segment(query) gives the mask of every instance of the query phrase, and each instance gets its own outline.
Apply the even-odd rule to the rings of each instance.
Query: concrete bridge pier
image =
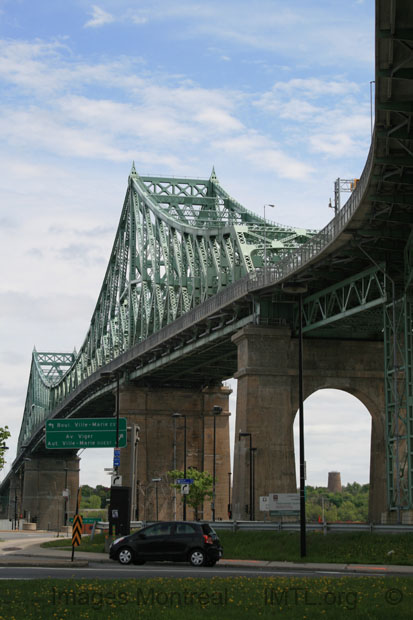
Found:
[[[274,493],[295,493],[297,489],[294,454],[293,425],[298,408],[298,339],[292,339],[289,328],[275,328],[247,326],[232,337],[238,348],[238,370],[235,376],[238,380],[236,431],[234,454],[234,484],[233,497],[234,519],[250,519],[250,468],[249,437],[239,437],[239,433],[251,433],[252,447],[257,449],[254,455],[255,519],[262,519],[269,514],[259,511],[259,497]],[[372,417],[370,461],[370,481],[369,520],[379,523],[387,509],[386,492],[385,398],[384,393],[383,346],[380,342],[320,339],[306,338],[304,342],[303,362],[304,370],[304,399],[319,389],[328,388],[341,389],[354,395],[366,406]],[[345,471],[345,462],[336,464],[341,471]],[[351,445],[347,459],[351,459]]]
[[[8,501],[7,518],[13,522],[12,528],[17,527],[18,529],[19,525],[20,516],[22,513],[22,494],[23,480],[21,470],[17,473],[12,473],[10,480]]]
[[[24,469],[22,473],[23,488],[22,507],[22,514],[28,521],[37,522],[37,529],[52,530],[59,530],[75,513],[77,493],[79,485],[79,457],[71,455],[64,457],[55,454],[51,456],[33,456],[24,463]],[[69,496],[67,501],[63,494],[64,489],[69,489]],[[11,502],[13,493],[10,494]]]
[[[250,486],[251,458],[249,436],[239,438],[239,433],[251,433],[252,448],[256,448],[254,460],[255,519],[263,519],[265,515],[259,512],[259,497],[273,493],[296,493],[296,485],[293,430],[294,413],[292,403],[292,378],[285,362],[290,358],[290,331],[283,328],[275,329],[248,327],[234,335],[232,340],[238,346],[238,370],[234,377],[238,379],[236,427],[234,449],[233,512],[234,519],[249,520],[251,513],[251,491]]]
[[[231,470],[230,463],[229,434],[229,396],[232,390],[223,386],[207,388],[201,390],[165,388],[145,388],[128,385],[120,390],[120,415],[127,418],[129,427],[140,426],[140,439],[134,456],[129,435],[127,448],[121,449],[121,464],[119,472],[122,476],[122,484],[134,487],[137,498],[133,517],[146,520],[156,520],[157,512],[159,520],[182,519],[182,504],[180,490],[175,491],[171,488],[167,472],[175,469],[184,470],[184,417],[172,417],[172,413],[179,413],[186,417],[187,437],[187,468],[192,467],[213,473],[213,406],[222,407],[222,413],[216,417],[216,519],[227,519],[228,489],[228,474]],[[206,499],[198,518],[211,519],[211,500]],[[187,520],[194,519],[195,515],[192,509],[187,505]],[[156,496],[158,496],[158,511],[156,504]],[[132,473],[135,468],[136,473],[134,479]]]

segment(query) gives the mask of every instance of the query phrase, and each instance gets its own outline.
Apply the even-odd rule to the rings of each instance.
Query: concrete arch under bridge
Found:
[[[251,433],[253,446],[256,450],[254,463],[255,477],[255,496],[254,509],[256,518],[261,519],[265,516],[259,510],[259,497],[273,493],[295,493],[297,488],[294,453],[293,422],[299,405],[298,394],[298,340],[292,337],[289,328],[273,328],[252,326],[243,328],[232,338],[238,349],[238,369],[237,412],[234,457],[234,483],[233,504],[234,518],[249,519],[249,480],[250,454],[248,441],[238,441],[240,432]],[[306,339],[304,343],[303,364],[304,399],[323,387],[343,390],[354,395],[366,406],[372,417],[370,471],[369,518],[371,522],[380,522],[387,509],[386,496],[386,478],[385,405],[383,359],[383,343],[374,341],[322,339]]]
[[[304,423],[306,475],[306,486],[319,487],[327,487],[329,483],[329,473],[334,472],[340,475],[332,477],[344,485],[355,482],[362,485],[369,482],[370,468],[370,446],[372,419],[372,415],[363,402],[355,395],[346,390],[327,387],[318,390],[307,397],[304,402]],[[294,421],[294,429],[295,459],[297,478],[299,470],[299,410],[297,410]]]

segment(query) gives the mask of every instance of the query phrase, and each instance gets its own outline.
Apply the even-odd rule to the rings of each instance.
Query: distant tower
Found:
[[[340,472],[329,472],[328,475],[328,491],[336,493],[341,493],[342,491],[341,476]]]

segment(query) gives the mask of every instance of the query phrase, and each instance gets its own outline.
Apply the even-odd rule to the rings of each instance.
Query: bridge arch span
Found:
[[[347,482],[365,483],[367,479],[370,483],[369,496],[369,520],[374,521],[380,519],[385,505],[385,447],[384,443],[385,431],[383,405],[377,385],[378,381],[364,379],[356,385],[343,386],[341,381],[328,383],[322,380],[323,386],[306,395],[304,405],[305,435],[305,458],[307,465],[307,484],[314,485],[312,471],[318,473],[317,486],[327,486],[327,471],[336,471],[347,472]],[[315,422],[322,427],[327,424],[335,427],[331,429],[322,429],[316,445],[320,445],[319,452],[323,462],[323,480],[320,482],[320,468],[314,461],[318,456],[316,447],[310,444],[311,425]],[[363,467],[365,467],[365,478],[361,480],[352,476],[353,462],[357,450],[358,455],[361,448],[363,452]],[[294,420],[295,454],[297,477],[297,486],[299,486],[298,471],[299,454],[298,439],[298,410]],[[360,428],[357,422],[363,416],[365,424]],[[314,429],[311,437],[314,442]],[[342,397],[343,391],[348,397]],[[325,443],[329,444],[324,448]]]
[[[294,419],[299,406],[298,391],[298,343],[288,328],[248,326],[239,331],[232,339],[238,349],[238,370],[235,376],[238,380],[236,434],[234,454],[234,510],[239,518],[248,518],[248,507],[240,498],[249,496],[249,458],[247,441],[238,440],[240,432],[251,433],[253,446],[257,449],[255,456],[255,516],[263,518],[259,511],[259,497],[270,493],[296,492],[295,464],[293,430]],[[305,399],[320,389],[329,387],[343,390],[357,396],[367,407],[372,417],[370,477],[370,520],[380,522],[382,513],[386,510],[385,485],[386,468],[384,456],[385,452],[385,405],[383,367],[383,343],[372,341],[306,339],[303,360]]]

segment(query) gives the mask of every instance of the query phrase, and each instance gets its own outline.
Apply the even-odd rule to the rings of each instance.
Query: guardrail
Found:
[[[306,531],[317,531],[325,534],[337,532],[366,532],[380,534],[407,533],[413,533],[413,525],[403,524],[399,525],[393,524],[345,523],[306,523]],[[300,523],[296,522],[285,523],[257,521],[253,522],[247,521],[207,521],[215,530],[240,531],[300,531]],[[130,525],[131,529],[137,529],[151,525],[155,521],[131,521]],[[98,522],[95,528],[103,531],[109,530],[109,522]]]

